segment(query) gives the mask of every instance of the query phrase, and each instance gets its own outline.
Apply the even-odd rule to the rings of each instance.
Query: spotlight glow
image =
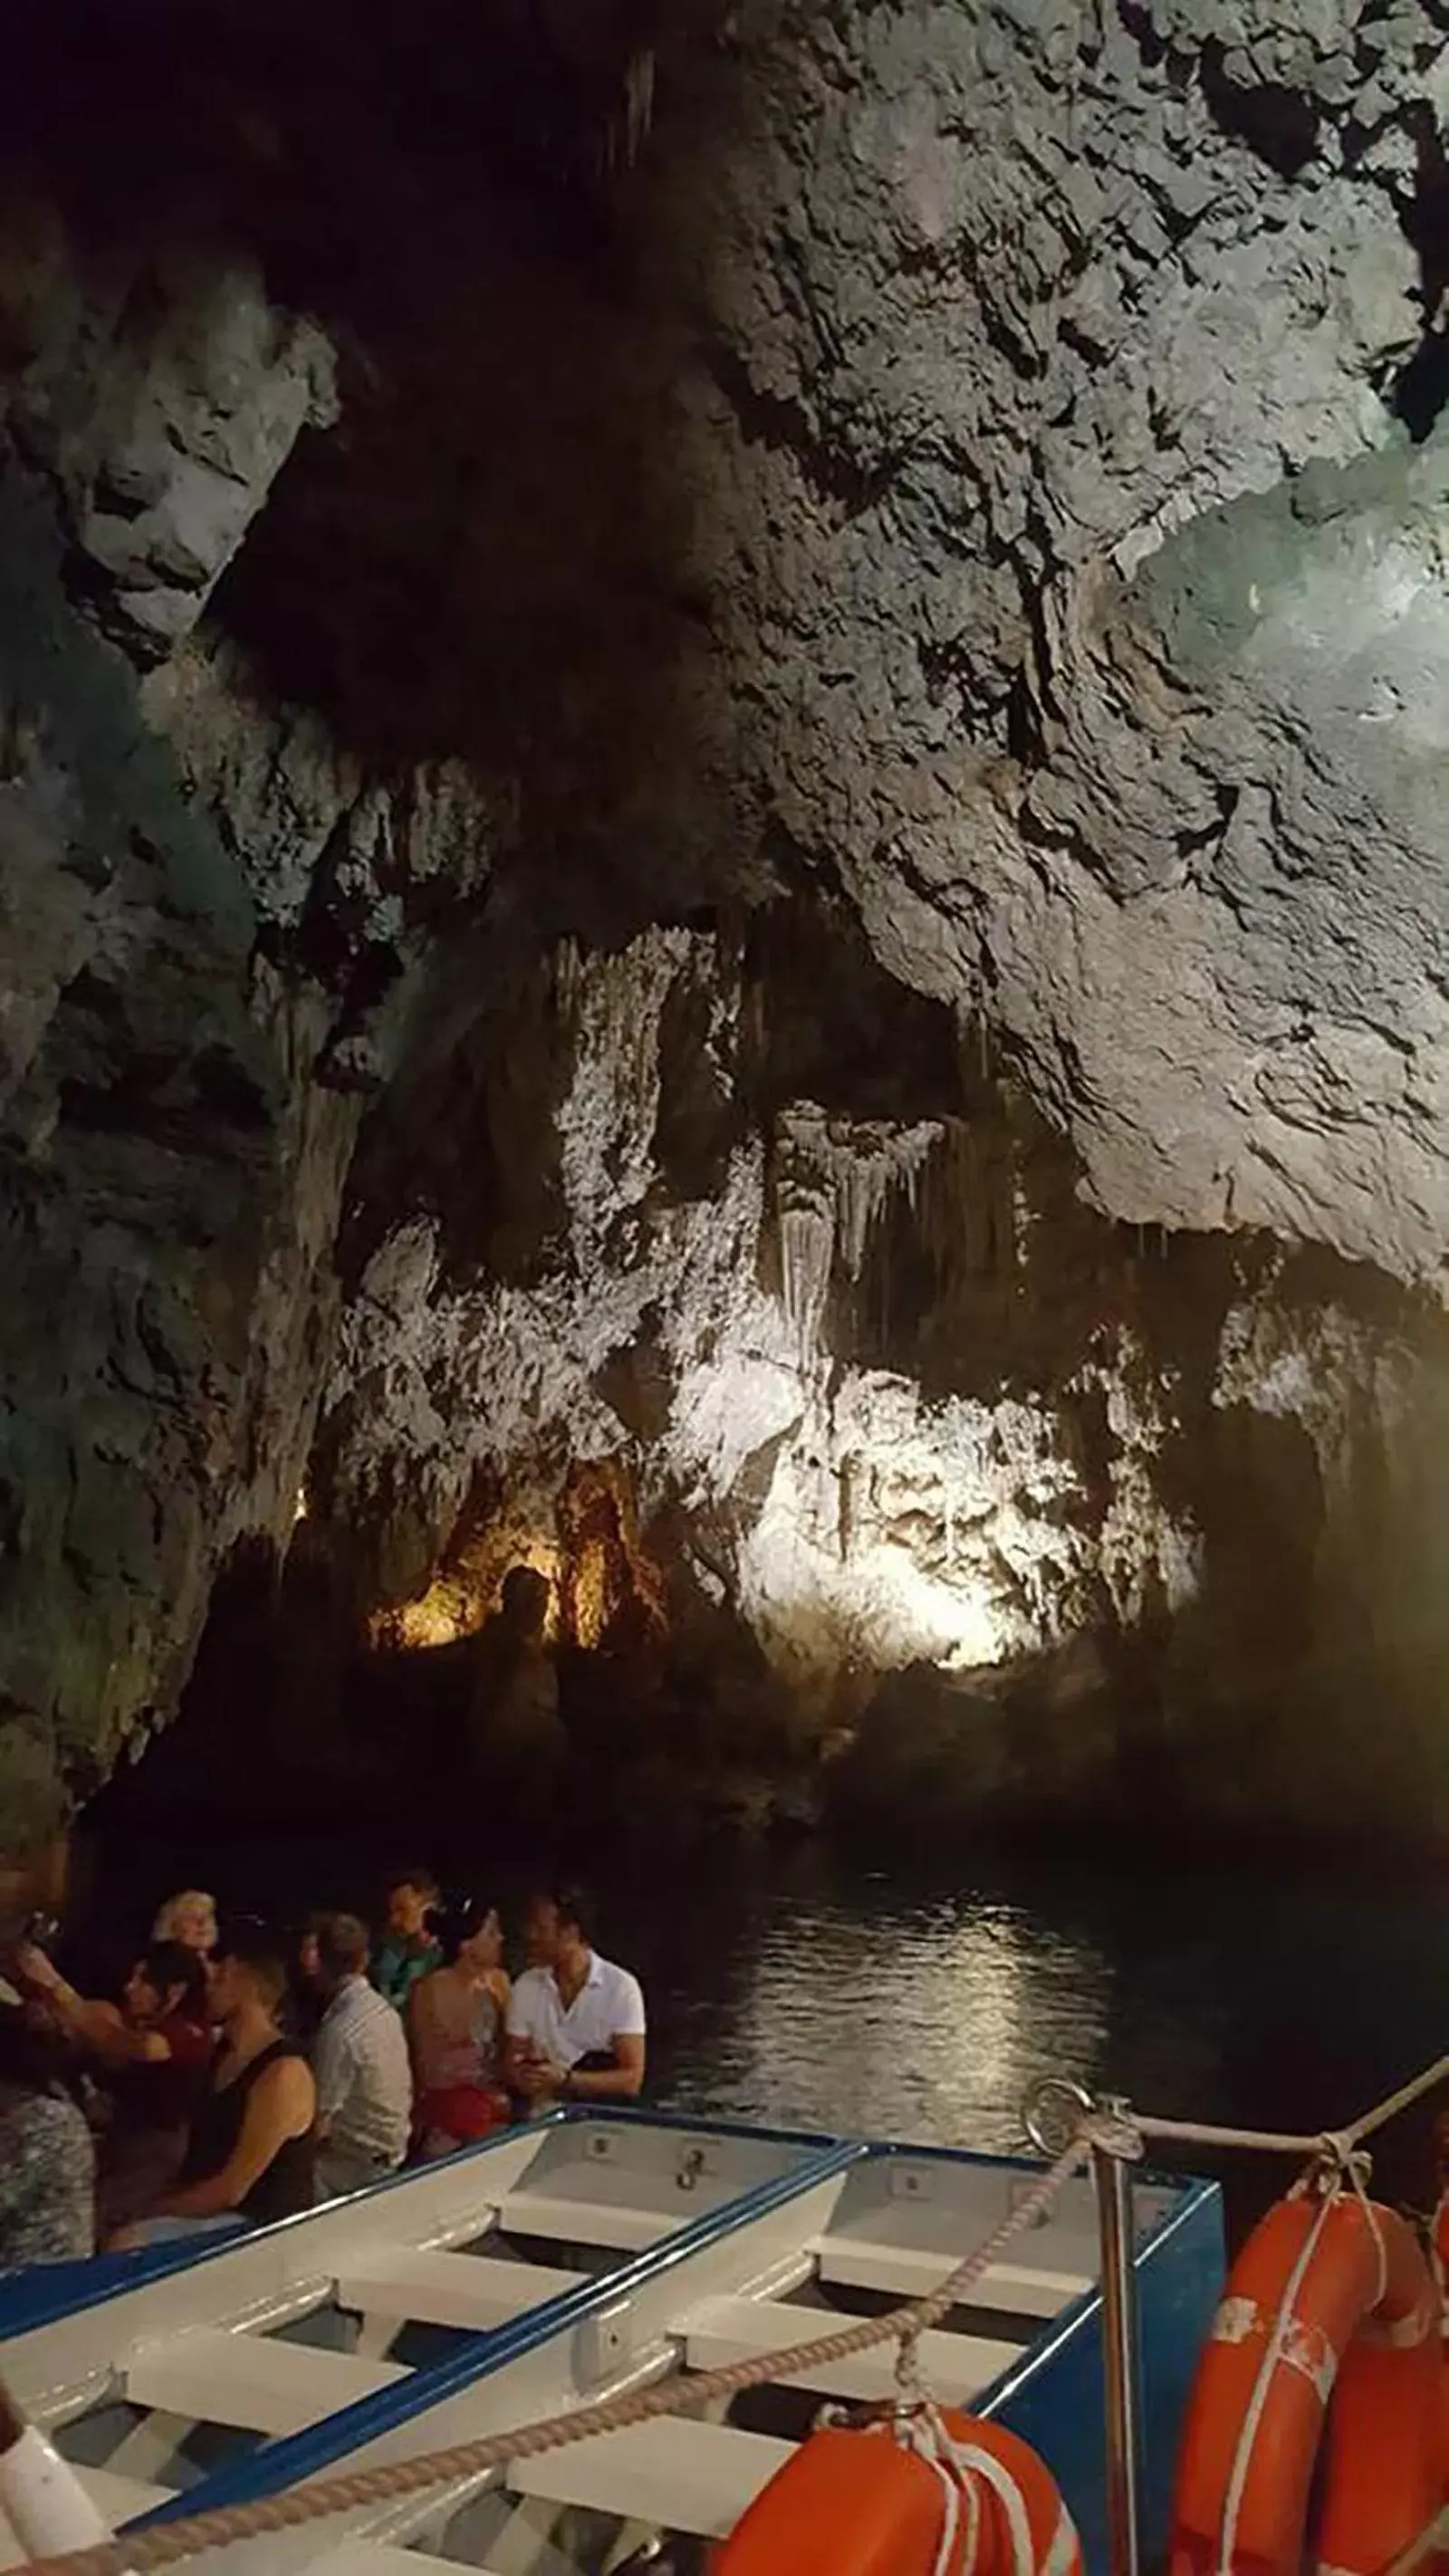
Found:
[[[542,1536],[510,1537],[505,1550],[482,1563],[470,1557],[435,1579],[426,1592],[412,1602],[377,1612],[368,1624],[368,1642],[374,1649],[398,1651],[435,1648],[454,1644],[480,1631],[496,1605],[502,1578],[511,1566],[525,1565],[542,1574],[549,1583],[549,1606],[545,1633],[551,1640],[557,1635],[560,1552],[555,1542]]]

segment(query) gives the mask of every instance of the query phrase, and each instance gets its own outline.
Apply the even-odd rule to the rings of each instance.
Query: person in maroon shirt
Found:
[[[52,2022],[96,2064],[112,2114],[99,2145],[98,2236],[101,2243],[154,2202],[173,2180],[185,2155],[194,2108],[205,2087],[213,2049],[205,1962],[194,1949],[176,1941],[151,1942],[134,1965],[124,1987],[120,2006],[78,1994],[39,1950],[25,1949],[16,1961],[23,1990],[43,2004]]]

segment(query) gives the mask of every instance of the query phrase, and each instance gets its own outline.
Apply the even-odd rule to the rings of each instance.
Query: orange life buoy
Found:
[[[1249,2238],[1233,2268],[1197,2373],[1187,2417],[1175,2492],[1169,2576],[1299,2576],[1310,2495],[1331,2393],[1318,2538],[1319,2568],[1369,2576],[1421,2540],[1439,2515],[1444,2495],[1439,2292],[1413,2231],[1396,2213],[1346,2194],[1328,2203],[1300,2197],[1276,2205]]]
[[[972,2576],[1084,2576],[1078,2536],[1051,2473],[1030,2446],[1003,2427],[943,2409],[940,2419],[960,2462],[961,2519],[956,2547],[942,2562],[948,2500],[942,2475],[922,2454],[894,2438],[889,2425],[863,2432],[832,2427],[814,2431],[758,2496],[709,2564],[715,2576],[869,2576],[964,2576],[970,2540]]]

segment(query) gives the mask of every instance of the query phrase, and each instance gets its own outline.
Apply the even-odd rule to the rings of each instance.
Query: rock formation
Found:
[[[177,1703],[219,1569],[247,1542],[285,1551],[301,1497],[358,1631],[468,1627],[514,1549],[557,1567],[574,1641],[741,1624],[813,1727],[855,1721],[880,1678],[916,1664],[963,1680],[951,1720],[985,1740],[981,1675],[1102,1639],[1112,1718],[1097,1769],[1165,1765],[1190,1805],[1319,1820],[1435,1811],[1444,1263],[1449,1247],[1449,722],[1444,715],[1449,26],[1442,0],[1066,0],[614,4],[581,23],[549,4],[233,14],[218,2],[175,26],[99,9],[82,69],[56,12],[23,9],[34,77],[4,112],[0,434],[0,1123],[6,1251],[0,1349],[0,1795],[18,1820],[80,1795]],[[1015,1732],[995,1769],[1078,1783],[1088,1720],[1040,1666],[1047,1735]],[[1371,1796],[1361,1782],[1364,1696],[1389,1710]]]

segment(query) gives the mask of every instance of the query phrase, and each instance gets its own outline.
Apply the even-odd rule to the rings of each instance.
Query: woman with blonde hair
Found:
[[[158,1910],[151,1934],[152,1942],[173,1941],[210,1959],[217,1946],[219,1934],[215,1898],[205,1890],[188,1889],[171,1896]]]

